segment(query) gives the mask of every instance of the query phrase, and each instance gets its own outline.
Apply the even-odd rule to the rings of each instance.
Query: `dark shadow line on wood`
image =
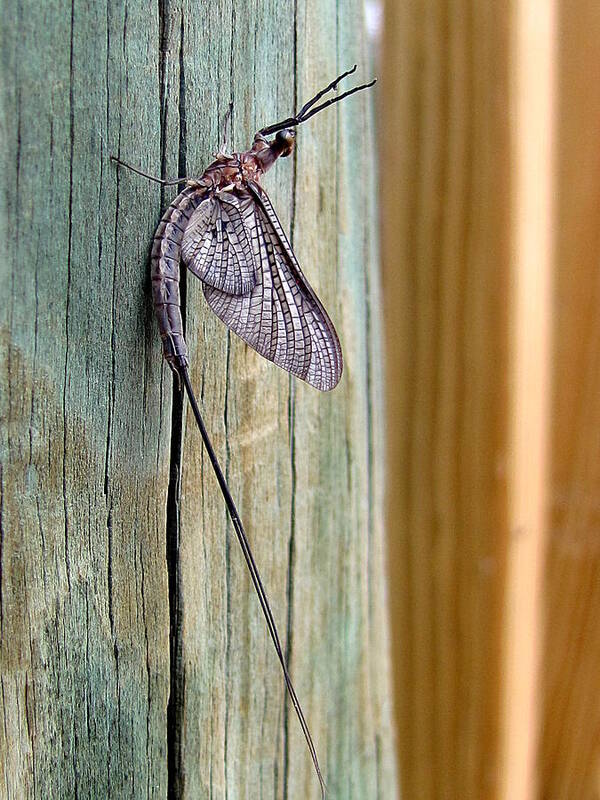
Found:
[[[183,710],[185,683],[182,630],[183,616],[183,597],[181,585],[180,544],[180,501],[184,419],[184,394],[179,382],[173,380],[169,477],[166,513],[166,560],[168,580],[169,612],[169,696],[167,706],[167,787],[169,800],[179,800],[183,795],[183,779],[181,746]],[[166,133],[167,113],[166,65],[169,16],[169,0],[159,0],[159,77],[160,83],[161,175],[166,175],[167,147]],[[186,127],[184,53],[184,23],[182,10],[180,23],[179,76],[179,127],[178,164],[179,174],[186,174]],[[186,320],[186,276],[184,271],[181,276],[181,304],[184,333]],[[165,205],[164,188],[161,192],[161,206]]]
[[[295,548],[296,479],[297,479],[295,456],[295,390],[294,379],[290,375],[288,405],[288,422],[290,449],[291,481],[290,528],[290,536],[288,548],[288,568],[286,592],[288,605],[287,609],[285,655],[286,664],[291,665],[293,637],[293,611]],[[283,799],[287,800],[289,791],[289,772],[290,754],[289,731],[289,705],[287,693],[284,697],[283,720]],[[293,108],[297,108],[298,90],[298,67],[297,48],[298,26],[298,2],[294,0],[293,33],[293,65],[294,85]],[[290,243],[294,244],[297,184],[297,148],[293,152],[292,179],[292,205],[290,219]]]
[[[233,605],[231,589],[232,580],[230,546],[230,538],[232,530],[229,516],[226,512],[225,523],[225,572],[226,594],[226,636],[225,659],[225,703],[224,716],[225,720],[224,739],[224,761],[225,796],[229,795],[228,777],[229,773],[228,755],[229,749],[229,729],[230,701],[229,691],[231,680],[231,658],[232,624],[231,610]],[[223,427],[225,434],[225,479],[229,485],[230,452],[228,427],[229,395],[228,391],[230,375],[231,334],[228,329],[226,342],[225,377],[225,387],[223,417]],[[235,2],[231,4],[231,26],[229,48],[229,68],[230,80],[229,99],[231,111],[230,124],[230,129],[233,147],[234,133],[235,97],[233,80],[234,70],[234,50],[236,30],[236,9]]]
[[[295,389],[292,376],[289,377],[289,385],[288,417],[290,444],[291,482],[290,533],[288,547],[288,567],[286,593],[287,597],[287,608],[285,656],[286,664],[291,664],[293,640],[294,570],[296,555],[296,527],[295,523],[297,474],[295,456]],[[289,771],[290,755],[289,732],[289,705],[287,695],[284,695],[284,752],[283,775],[283,799],[287,800],[289,793]]]
[[[70,303],[73,231],[73,170],[74,148],[74,128],[75,122],[73,81],[74,63],[74,0],[71,5],[69,70],[69,154],[70,158],[69,175],[68,224],[67,279],[67,286],[65,312],[65,352],[63,394],[62,401],[63,427],[63,448],[62,481],[64,521],[64,552],[65,566],[69,595],[71,595],[71,576],[69,546],[69,513],[67,495],[67,463],[68,441],[67,404],[68,371],[70,354],[69,345],[69,333]],[[18,106],[17,178],[17,198],[20,198],[19,187],[20,162],[21,154],[21,127],[20,98],[19,94]]]
[[[167,709],[167,754],[168,796],[169,800],[178,800],[182,793],[181,768],[181,726],[183,693],[182,648],[181,630],[182,620],[182,600],[179,549],[180,551],[180,482],[183,441],[183,395],[177,383],[173,382],[170,467],[166,517],[166,555],[168,579],[169,609],[170,688]]]

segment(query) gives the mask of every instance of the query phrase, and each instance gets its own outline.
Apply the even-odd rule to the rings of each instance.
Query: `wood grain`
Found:
[[[201,443],[163,364],[150,302],[148,260],[152,232],[172,194],[126,172],[116,172],[107,158],[110,151],[154,174],[199,173],[220,144],[222,115],[233,99],[233,146],[246,149],[257,127],[289,114],[295,104],[356,61],[369,78],[359,2],[317,3],[163,0],[158,5],[51,3],[6,2],[2,19],[2,287],[2,394],[0,596],[1,667],[0,794],[8,798],[95,797],[318,797],[318,787],[262,618]],[[382,428],[374,153],[370,97],[362,95],[312,121],[298,133],[298,157],[279,164],[266,184],[307,275],[333,317],[345,348],[346,370],[339,389],[326,397],[292,380],[234,338],[208,311],[196,281],[186,281],[186,315],[194,385],[250,536],[334,799],[396,797],[389,696],[382,515]],[[364,176],[363,191],[355,192],[355,171]]]
[[[2,220],[5,249],[1,270],[5,295],[2,307],[2,648],[2,793],[4,797],[147,796],[166,793],[164,710],[168,692],[168,624],[164,541],[168,454],[169,391],[161,379],[160,351],[152,328],[145,266],[150,238],[160,209],[159,198],[142,185],[116,177],[107,160],[106,145],[119,149],[123,142],[156,170],[160,162],[160,127],[157,108],[158,20],[140,2],[125,9],[48,3],[41,7],[9,3],[3,8],[2,27]]]
[[[600,163],[598,147],[600,132],[600,101],[593,85],[600,79],[600,8],[593,2],[575,3],[565,0],[560,4],[557,23],[558,61],[557,97],[556,196],[553,361],[550,497],[548,566],[545,578],[546,634],[543,655],[543,682],[542,741],[539,755],[541,795],[546,798],[577,798],[595,800],[600,793],[600,708],[598,703],[600,638],[597,621],[600,608],[598,500],[600,485],[598,450],[600,411],[598,376],[599,336],[598,305],[600,301],[599,265],[600,247],[598,213],[600,190]]]
[[[383,253],[388,362],[389,458],[389,530],[401,779],[405,798],[593,800],[600,794],[599,687],[598,434],[600,427],[598,363],[600,128],[600,11],[596,3],[416,2],[388,4],[382,113]]]
[[[509,113],[511,20],[509,3],[459,1],[417,2],[387,4],[385,21],[381,152],[383,227],[383,276],[387,356],[389,562],[401,782],[406,800],[480,800],[496,797],[499,784],[500,677],[502,661],[503,594],[509,531],[508,503],[510,426],[508,417],[510,354],[508,303],[511,292],[511,138]]]
[[[516,5],[511,20],[513,31],[510,55],[511,75],[511,158],[512,182],[511,249],[509,311],[510,332],[509,403],[508,515],[509,535],[507,540],[505,602],[501,609],[504,619],[502,642],[503,656],[498,686],[501,696],[499,797],[503,800],[529,800],[538,794],[537,753],[539,736],[541,647],[543,636],[543,607],[542,584],[547,535],[548,455],[552,305],[551,288],[554,265],[553,226],[554,203],[555,31],[553,3],[542,8],[533,0],[523,0]]]
[[[356,105],[319,117],[299,131],[296,160],[278,163],[265,184],[292,239],[298,258],[335,322],[344,344],[346,367],[341,391],[323,396],[270,367],[225,331],[206,311],[198,286],[188,282],[193,381],[201,389],[210,424],[263,574],[279,628],[284,632],[292,674],[312,728],[332,797],[376,797],[396,794],[390,751],[389,704],[380,678],[385,672],[384,595],[381,588],[383,550],[381,521],[369,517],[376,459],[380,458],[380,432],[369,401],[376,389],[365,349],[377,340],[365,321],[377,298],[376,234],[372,193],[359,197],[352,191],[353,167],[366,172],[375,155],[368,113],[369,98],[359,96]],[[184,694],[182,760],[186,765],[183,795],[193,798],[207,791],[206,775],[214,774],[211,790],[241,796],[314,797],[318,790],[297,722],[287,703],[279,670],[244,566],[230,535],[223,540],[224,510],[211,475],[187,458],[188,448],[199,455],[196,430],[185,430],[182,496],[182,558],[185,605],[183,625]],[[231,30],[258,25],[255,39],[233,36],[232,49],[224,53],[223,71],[234,76],[249,62],[255,62],[256,91],[266,98],[264,105],[256,105],[245,82],[232,80],[222,99],[221,114],[230,96],[234,100],[233,133],[235,147],[249,145],[248,132],[282,116],[351,63],[367,64],[355,23],[359,5],[308,4],[290,21],[290,8],[259,3],[236,8]],[[219,590],[219,607],[197,582],[197,576],[209,568]],[[215,645],[209,657],[225,665],[220,670],[206,669],[198,656],[206,639]],[[208,360],[203,353],[206,341],[214,341],[219,356]],[[199,66],[192,63],[185,79],[200,83]],[[274,81],[273,75],[294,75],[297,81]],[[207,26],[200,23],[189,36],[200,37]],[[204,738],[200,759],[191,758]]]

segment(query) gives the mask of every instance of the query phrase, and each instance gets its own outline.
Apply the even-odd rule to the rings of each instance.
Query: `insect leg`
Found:
[[[185,177],[174,179],[162,179],[148,174],[125,162],[113,155],[110,155],[111,161],[119,166],[124,167],[137,174],[150,180],[158,183],[162,185],[175,185],[180,183],[184,183],[190,180],[189,178]]]
[[[228,108],[224,116],[223,123],[223,140],[222,145],[219,152],[225,155],[227,152],[227,143],[229,124],[231,119],[233,108],[233,101],[230,101]]]

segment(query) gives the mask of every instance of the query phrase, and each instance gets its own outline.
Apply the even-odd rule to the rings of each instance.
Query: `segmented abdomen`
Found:
[[[173,201],[163,216],[154,236],[151,260],[151,273],[153,300],[162,340],[164,356],[173,370],[188,365],[187,348],[184,338],[180,294],[180,255],[183,233],[193,212],[206,196],[206,187],[188,186]]]

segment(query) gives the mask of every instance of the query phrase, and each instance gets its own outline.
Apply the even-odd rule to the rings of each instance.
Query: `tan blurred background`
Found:
[[[387,357],[389,555],[399,752],[403,800],[596,800],[600,790],[600,1],[389,0],[384,11],[380,92],[381,204]]]

